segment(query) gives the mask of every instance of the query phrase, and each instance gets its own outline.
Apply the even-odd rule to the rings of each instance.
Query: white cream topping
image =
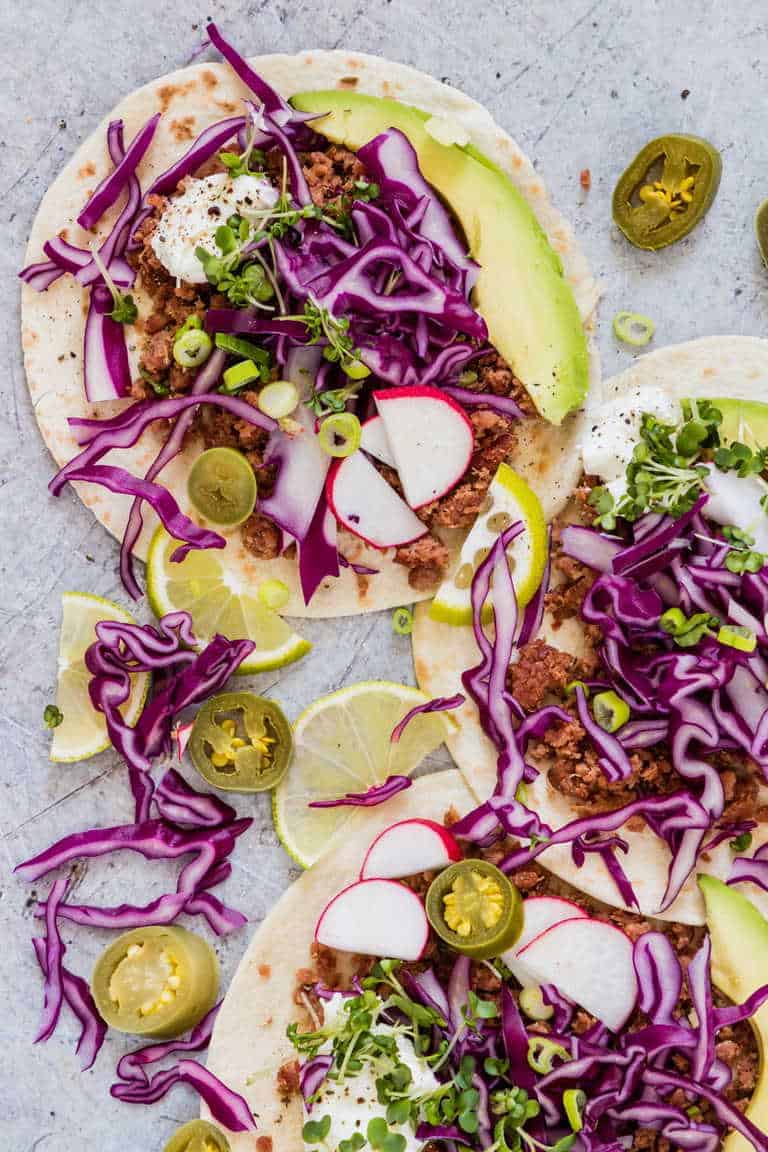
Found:
[[[583,448],[583,461],[586,474],[600,476],[617,501],[626,491],[626,468],[631,461],[634,448],[640,438],[640,426],[643,413],[648,413],[667,423],[678,423],[681,417],[680,403],[656,386],[638,387],[611,400],[601,406],[587,432]]]
[[[337,1148],[340,1141],[349,1139],[356,1131],[365,1136],[368,1122],[373,1118],[386,1116],[386,1105],[377,1101],[376,1079],[390,1068],[374,1070],[367,1062],[361,1071],[353,1075],[347,1075],[341,1083],[327,1078],[319,1090],[311,1114],[311,1119],[320,1120],[327,1115],[331,1117],[331,1127],[325,1142],[331,1148]],[[408,1037],[397,1035],[398,1060],[410,1069],[413,1080],[408,1093],[414,1097],[422,1096],[437,1089],[440,1085],[428,1065],[417,1056],[413,1045]],[[324,1003],[324,1026],[332,1027],[336,1021],[346,998],[337,993],[332,999]],[[405,1152],[418,1152],[423,1146],[423,1141],[418,1141],[410,1124],[390,1126],[390,1130],[402,1134],[406,1141]],[[376,1033],[392,1035],[398,1030],[380,1023],[375,1026]],[[320,1052],[330,1052],[331,1044],[329,1040]]]
[[[194,284],[204,284],[206,279],[202,264],[194,253],[199,245],[212,254],[219,255],[215,240],[215,231],[235,213],[246,219],[257,211],[275,206],[280,192],[265,179],[254,175],[244,175],[233,178],[226,173],[217,173],[191,182],[180,195],[169,200],[150,242],[156,256],[171,275],[179,280]]]

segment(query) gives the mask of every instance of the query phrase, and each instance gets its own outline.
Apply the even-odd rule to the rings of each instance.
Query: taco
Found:
[[[520,863],[536,860],[599,900],[685,923],[703,923],[704,905],[694,877],[703,872],[740,885],[761,910],[768,911],[768,810],[766,806],[768,523],[766,504],[768,342],[745,337],[713,337],[653,352],[607,383],[605,400],[589,419],[583,449],[584,477],[553,527],[549,567],[533,600],[518,617],[513,587],[499,542],[473,582],[474,629],[436,622],[427,606],[418,606],[413,636],[417,680],[426,692],[443,697],[463,689],[467,697],[447,742],[472,791],[486,806],[477,832],[521,834]],[[494,637],[480,610],[492,576],[497,629]]]
[[[256,932],[218,1013],[208,1057],[208,1070],[245,1098],[254,1118],[254,1130],[226,1134],[231,1150],[321,1148],[398,1150],[462,1146],[471,1149],[700,1149],[766,1147],[766,1084],[759,1055],[766,1027],[768,925],[746,898],[714,880],[705,880],[709,929],[649,919],[599,904],[538,866],[507,870],[512,844],[502,841],[482,850],[461,838],[471,826],[470,793],[453,769],[420,780],[383,810],[370,810],[283,897]]]
[[[126,97],[78,151],[44,197],[30,235],[22,311],[26,372],[39,427],[61,471],[51,486],[56,494],[71,480],[83,500],[122,543],[121,570],[129,592],[140,594],[130,556],[145,558],[158,516],[178,545],[177,561],[194,548],[226,548],[226,565],[247,587],[275,577],[288,586],[287,614],[325,617],[378,609],[428,597],[449,565],[453,540],[472,520],[499,461],[511,456],[553,513],[574,483],[581,408],[596,367],[585,336],[597,290],[568,226],[549,203],[542,183],[518,147],[474,100],[410,68],[363,54],[316,51],[243,60],[211,24],[208,34],[229,64],[197,64],[160,78]],[[191,503],[189,473],[203,449],[231,448],[248,462],[219,454]]]

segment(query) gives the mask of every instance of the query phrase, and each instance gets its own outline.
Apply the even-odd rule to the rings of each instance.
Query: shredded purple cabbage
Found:
[[[390,775],[383,783],[373,786],[363,793],[348,793],[341,797],[326,800],[310,802],[308,806],[312,808],[331,808],[347,806],[360,807],[372,807],[384,803],[412,785],[412,780],[408,777],[400,775]]]
[[[415,717],[419,715],[452,710],[460,707],[464,702],[465,698],[462,693],[458,693],[451,697],[437,697],[427,702],[414,706],[393,729],[390,738],[390,743],[398,743],[405,729]]]

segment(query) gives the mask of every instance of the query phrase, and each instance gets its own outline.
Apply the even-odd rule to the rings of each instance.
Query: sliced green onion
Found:
[[[554,1006],[545,1003],[541,987],[537,985],[530,985],[522,988],[519,997],[519,1008],[531,1020],[542,1022],[551,1019],[554,1014]]]
[[[269,352],[247,339],[225,333],[217,333],[215,337],[216,347],[229,353],[265,365],[269,364]]]
[[[260,368],[251,360],[245,360],[226,369],[223,374],[223,390],[228,393],[234,393],[249,383],[260,379]]]
[[[570,1055],[564,1047],[542,1036],[533,1036],[529,1038],[527,1059],[530,1067],[539,1074],[545,1075],[552,1071],[554,1059],[559,1058],[566,1062],[571,1059]]]
[[[405,636],[411,634],[413,626],[413,613],[406,607],[399,607],[393,612],[392,619],[392,629],[398,635]]]
[[[716,638],[719,643],[745,653],[751,653],[756,649],[756,634],[750,629],[744,626],[732,625],[723,625],[718,632]]]
[[[621,311],[614,316],[613,323],[613,332],[619,340],[634,347],[643,347],[649,343],[655,332],[655,324],[650,318],[641,314],[627,311]]]
[[[344,412],[330,415],[321,423],[318,434],[320,445],[324,452],[333,457],[346,457],[350,455],[359,447],[361,435],[361,426],[357,417],[351,413]]]
[[[589,697],[590,691],[586,683],[581,680],[576,679],[565,685],[565,692],[567,695],[571,695],[575,694],[577,688],[581,688],[583,691],[586,697]]]
[[[172,351],[174,359],[179,366],[185,369],[197,368],[204,363],[210,355],[213,347],[210,336],[200,328],[192,327],[184,331],[183,329],[175,338]]]
[[[47,704],[44,710],[43,717],[43,721],[46,728],[53,729],[59,726],[64,720],[63,714],[57,706],[52,704]]]
[[[688,620],[683,611],[675,606],[665,611],[661,616],[659,622],[663,631],[673,636],[680,634],[687,626]]]
[[[203,323],[201,317],[196,313],[191,313],[187,318],[177,333],[177,336],[191,330],[201,330],[203,327]]]
[[[263,581],[259,586],[257,594],[260,601],[267,607],[273,610],[278,611],[287,604],[290,598],[290,591],[287,585],[281,580],[274,578]]]
[[[587,1100],[586,1094],[582,1090],[572,1088],[564,1091],[563,1096],[563,1104],[566,1116],[573,1132],[576,1133],[582,1130],[583,1126],[583,1113]]]
[[[267,415],[275,419],[280,419],[289,415],[295,410],[299,402],[299,393],[296,385],[289,381],[279,380],[266,385],[259,393],[258,404],[259,409]]]
[[[752,834],[749,832],[745,832],[730,840],[729,843],[730,847],[736,852],[742,852],[746,851],[751,847],[752,841]]]
[[[371,371],[360,359],[352,359],[342,365],[344,371],[347,377],[353,380],[362,380],[366,378],[370,375]]]
[[[612,733],[616,731],[626,723],[630,716],[630,709],[626,701],[613,691],[604,691],[595,696],[593,702],[593,714],[597,724],[607,732]]]
[[[528,790],[525,782],[521,781],[518,785],[515,792],[515,799],[524,805],[528,805]]]

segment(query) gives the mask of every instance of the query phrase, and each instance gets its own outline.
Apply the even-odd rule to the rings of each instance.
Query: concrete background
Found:
[[[482,100],[530,154],[558,204],[575,226],[604,290],[599,336],[604,368],[608,375],[630,362],[631,353],[613,340],[610,319],[620,308],[645,312],[657,320],[656,346],[714,333],[763,334],[768,316],[768,278],[755,249],[751,223],[756,206],[768,193],[768,154],[765,143],[768,36],[764,6],[751,0],[678,4],[640,0],[485,0],[480,5],[441,0],[338,0],[334,5],[307,3],[165,0],[107,4],[102,0],[0,0],[0,185],[3,361],[0,433],[0,663],[3,679],[0,713],[0,823],[4,848],[0,920],[0,1086],[0,1141],[9,1152],[69,1152],[77,1146],[108,1152],[161,1149],[174,1126],[195,1114],[195,1101],[181,1088],[152,1109],[133,1109],[110,1100],[108,1088],[116,1061],[131,1044],[111,1036],[94,1069],[81,1077],[72,1049],[74,1026],[68,1012],[50,1044],[32,1048],[42,998],[31,952],[30,890],[9,877],[11,866],[67,831],[128,820],[131,809],[122,770],[110,753],[71,767],[49,765],[41,712],[53,695],[61,592],[74,588],[125,601],[116,573],[117,547],[69,492],[56,502],[45,494],[52,464],[40,442],[26,393],[18,339],[18,291],[14,280],[38,200],[64,161],[118,98],[140,83],[191,60],[207,16],[213,16],[246,53],[342,46],[377,53],[421,67]],[[704,135],[721,150],[724,168],[720,195],[705,222],[689,239],[657,256],[628,247],[610,222],[610,195],[618,174],[643,143],[660,133],[678,130]],[[316,645],[313,654],[280,677],[261,678],[292,715],[318,694],[366,677],[412,678],[408,641],[393,635],[386,615],[303,628]],[[239,843],[226,897],[258,922],[293,874],[277,842],[264,797],[237,804],[256,824]],[[151,898],[163,868],[116,858],[92,864],[79,878],[79,897],[105,903]],[[65,931],[71,967],[87,975],[101,943],[99,932]],[[245,942],[245,934],[219,947],[225,975],[231,973]],[[591,191],[580,188],[579,173],[591,169]]]

